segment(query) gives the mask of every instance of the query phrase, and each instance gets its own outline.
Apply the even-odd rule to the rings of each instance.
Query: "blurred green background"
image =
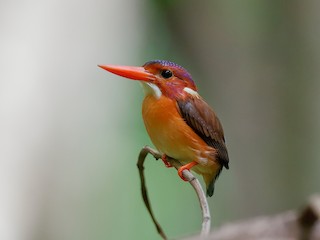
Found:
[[[198,86],[199,92],[216,111],[223,124],[230,157],[230,170],[223,172],[217,183],[214,197],[208,198],[215,228],[227,222],[299,208],[304,204],[309,195],[319,191],[320,175],[320,108],[320,37],[320,2],[315,0],[297,1],[246,0],[242,1],[220,0],[216,1],[106,0],[77,1],[73,0],[19,1],[1,0],[0,5],[0,191],[0,239],[70,240],[105,239],[160,239],[142,202],[136,160],[141,147],[151,143],[144,128],[141,116],[141,103],[143,96],[139,84],[110,74],[98,68],[97,64],[141,65],[148,60],[163,59],[174,61],[188,69]],[[196,196],[190,186],[180,180],[174,170],[165,168],[161,162],[156,162],[150,157],[146,164],[147,185],[155,214],[168,236],[174,238],[196,233],[200,230],[201,216]]]

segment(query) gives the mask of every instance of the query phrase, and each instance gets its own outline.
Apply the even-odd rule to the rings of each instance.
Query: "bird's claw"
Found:
[[[178,170],[178,174],[180,178],[184,181],[189,181],[184,177],[182,172],[185,170],[188,170],[189,172],[189,169],[186,169],[182,167],[181,166]]]
[[[178,174],[183,181],[188,181],[183,175],[183,171],[186,170],[190,171],[190,169],[194,166],[198,164],[198,163],[194,161],[192,162],[182,166],[178,169]]]
[[[164,164],[167,168],[169,168],[173,167],[170,162],[168,162],[166,154],[163,154],[161,158]]]

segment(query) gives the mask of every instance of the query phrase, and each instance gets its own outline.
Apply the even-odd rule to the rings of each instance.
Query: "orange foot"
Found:
[[[163,154],[161,158],[166,167],[169,168],[174,167],[167,161],[167,157],[166,154]]]
[[[188,180],[184,178],[182,173],[185,169],[186,170],[190,171],[191,168],[198,164],[198,163],[194,161],[192,162],[191,162],[185,165],[181,166],[178,170],[178,174],[182,180],[187,181],[188,181]]]

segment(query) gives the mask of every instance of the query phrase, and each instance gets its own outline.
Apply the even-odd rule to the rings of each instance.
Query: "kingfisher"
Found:
[[[213,110],[198,93],[197,88],[191,76],[186,69],[173,62],[162,60],[154,60],[146,63],[141,67],[112,65],[98,65],[99,67],[112,73],[126,78],[139,81],[142,85],[145,95],[142,105],[142,115],[146,129],[151,140],[154,145],[162,155],[162,159],[167,167],[170,167],[170,163],[165,160],[169,157],[178,160],[182,165],[178,170],[179,177],[185,180],[182,174],[183,170],[189,170],[191,169],[202,176],[206,185],[207,191],[207,196],[212,196],[214,192],[214,184],[223,168],[229,169],[229,159],[224,136],[224,132],[220,121]]]

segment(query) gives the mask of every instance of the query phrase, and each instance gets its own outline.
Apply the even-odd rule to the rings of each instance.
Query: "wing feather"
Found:
[[[222,126],[218,118],[214,112],[211,108],[202,98],[198,97],[194,97],[190,95],[190,97],[181,100],[177,100],[178,109],[181,115],[189,126],[210,146],[217,150],[217,159],[222,165],[228,169],[229,158],[225,142],[224,134]]]

